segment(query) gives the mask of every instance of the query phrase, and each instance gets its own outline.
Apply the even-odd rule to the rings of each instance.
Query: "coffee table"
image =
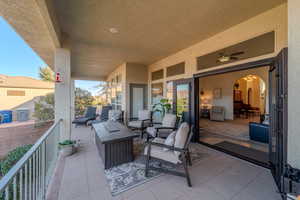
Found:
[[[104,164],[104,168],[107,169],[125,163],[134,161],[133,148],[133,140],[135,137],[139,137],[139,133],[135,133],[129,129],[124,125],[118,122],[108,121],[104,122],[98,123],[92,125],[95,132],[95,142],[98,149],[99,154]]]

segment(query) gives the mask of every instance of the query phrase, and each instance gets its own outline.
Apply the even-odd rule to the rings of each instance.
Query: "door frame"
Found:
[[[194,127],[195,125],[195,134],[194,132],[195,137],[199,138],[200,135],[199,130],[199,122],[200,118],[199,113],[199,108],[197,108],[200,102],[199,89],[200,89],[199,84],[199,79],[205,77],[227,73],[246,70],[251,69],[258,68],[266,66],[270,66],[274,64],[274,61],[276,57],[270,57],[272,58],[268,58],[251,62],[247,63],[240,64],[218,69],[213,70],[200,73],[196,74],[193,75],[194,83],[194,95],[193,95],[195,99],[194,102],[195,103],[194,108],[193,116],[195,117],[193,121],[195,122]]]
[[[132,117],[133,105],[133,95],[132,97],[133,92],[133,88],[142,88],[143,90],[143,95],[144,99],[143,104],[143,108],[144,110],[147,106],[148,99],[147,96],[148,92],[147,88],[148,88],[147,84],[142,84],[130,83],[129,86],[130,90],[129,97],[130,101],[129,102],[130,106],[129,111],[129,117]]]
[[[189,115],[190,125],[193,125],[194,133],[192,140],[192,142],[194,142],[198,143],[200,141],[198,140],[199,136],[195,133],[197,133],[196,128],[197,130],[196,121],[194,121],[198,118],[199,112],[194,112],[199,104],[199,93],[197,92],[195,92],[199,90],[198,78],[197,78],[191,77],[193,78],[180,79],[171,81],[173,82],[173,113],[176,114],[177,104],[177,93],[176,86],[182,84],[189,84],[189,88],[190,92],[189,95]]]
[[[178,85],[185,84],[189,84],[189,89],[191,92],[192,88],[192,79],[190,78],[186,79],[182,79],[174,80],[173,83],[173,111],[174,114],[177,114],[177,91],[176,86]],[[189,94],[189,111],[191,108],[191,103],[192,97],[191,99],[191,94]]]
[[[199,79],[205,77],[213,75],[217,75],[227,73],[251,69],[267,66],[274,67],[278,59],[279,54],[281,56],[279,57],[281,64],[285,66],[280,73],[283,73],[285,76],[283,81],[284,83],[282,87],[284,87],[284,91],[286,91],[286,95],[288,90],[287,85],[287,59],[288,48],[283,48],[275,57],[267,58],[255,61],[231,66],[219,69],[204,72],[193,75],[194,82],[194,86],[193,88],[194,92],[193,97],[194,95],[194,107],[192,116],[194,117],[193,122],[194,120],[195,131],[194,136],[199,140],[200,133],[199,132],[199,121],[200,119],[198,106],[200,101],[199,90]],[[284,111],[283,118],[284,116],[283,123],[282,134],[284,134],[282,144],[283,142],[282,151],[282,163],[280,163],[283,168],[286,166],[287,160],[287,140],[288,136],[287,127],[287,97],[284,98],[283,113]],[[271,132],[269,130],[269,138],[271,138]],[[271,105],[269,101],[269,108]],[[278,189],[282,190],[282,187]],[[270,130],[271,130],[271,125],[270,126]],[[211,147],[213,146],[207,145]],[[271,112],[271,110],[268,111]]]

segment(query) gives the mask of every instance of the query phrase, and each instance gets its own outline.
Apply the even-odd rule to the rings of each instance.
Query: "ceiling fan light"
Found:
[[[218,57],[219,62],[223,62],[221,63],[226,62],[230,61],[230,57],[228,56],[223,56],[219,58]]]

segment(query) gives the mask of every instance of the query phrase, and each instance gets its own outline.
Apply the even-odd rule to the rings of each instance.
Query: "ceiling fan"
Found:
[[[236,57],[243,54],[246,52],[241,51],[240,52],[236,52],[231,54],[226,54],[223,52],[219,53],[219,57],[217,59],[217,63],[221,63],[228,62],[232,60],[237,60],[240,58]]]

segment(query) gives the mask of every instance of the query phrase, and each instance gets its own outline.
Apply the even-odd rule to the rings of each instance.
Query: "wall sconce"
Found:
[[[201,88],[200,95],[203,96],[204,94],[203,88]]]

